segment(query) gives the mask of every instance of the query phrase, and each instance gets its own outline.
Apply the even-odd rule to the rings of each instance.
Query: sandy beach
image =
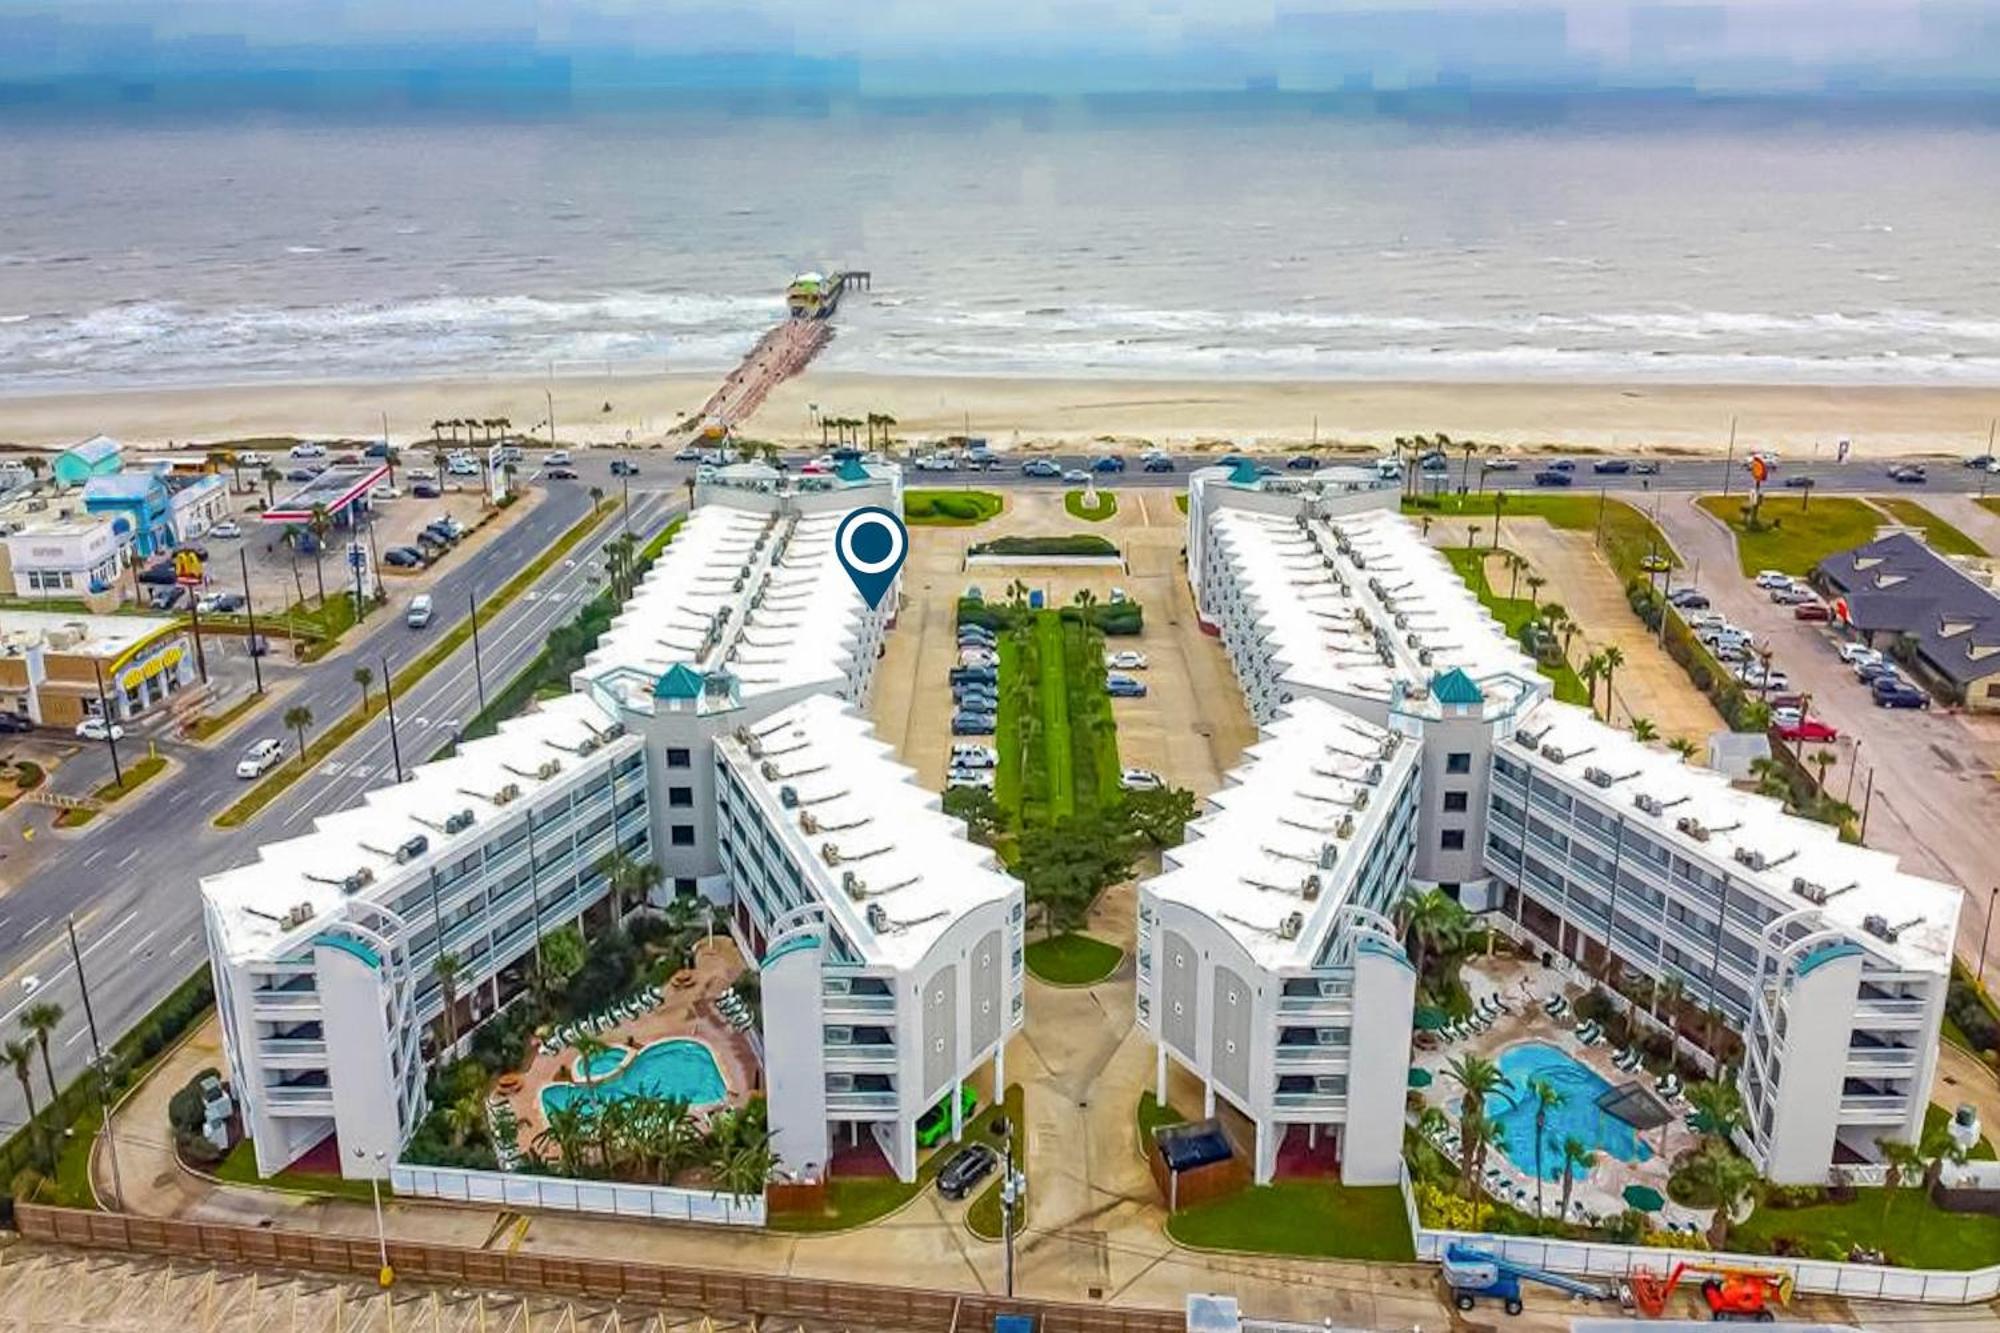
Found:
[[[897,419],[897,438],[917,440],[970,431],[1001,448],[1076,447],[1106,444],[1292,449],[1316,440],[1374,450],[1402,435],[1438,433],[1514,449],[1609,449],[1671,453],[1722,452],[1735,416],[1739,447],[1769,446],[1795,457],[1830,451],[1845,437],[1859,457],[1973,453],[1986,448],[1988,425],[2000,411],[2000,387],[1715,385],[1504,383],[1374,383],[873,376],[814,371],[779,387],[746,426],[748,435],[792,444],[818,443],[813,411],[853,418],[884,411]],[[0,398],[0,442],[41,449],[102,432],[143,447],[183,447],[262,436],[378,437],[384,425],[397,442],[429,437],[433,419],[506,417],[518,433],[545,423],[551,399],[562,442],[656,442],[709,396],[722,374],[684,374],[179,388]]]

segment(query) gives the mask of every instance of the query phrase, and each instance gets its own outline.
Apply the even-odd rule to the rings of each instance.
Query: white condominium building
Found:
[[[1415,978],[1388,914],[1402,894],[1415,846],[1418,798],[1418,745],[1318,700],[1304,700],[1275,717],[1187,832],[1187,841],[1164,856],[1162,873],[1141,885],[1138,932],[1137,1022],[1156,1040],[1156,1095],[1164,1102],[1170,1058],[1203,1078],[1206,1115],[1214,1115],[1219,1096],[1254,1124],[1254,1179],[1268,1182],[1283,1145],[1332,1154],[1348,1183],[1393,1183],[1400,1160]]]
[[[1877,1138],[1914,1139],[1920,1130],[1932,1074],[1961,891],[1899,872],[1892,856],[1841,843],[1833,829],[1800,819],[1550,697],[1550,686],[1412,523],[1394,512],[1398,492],[1355,470],[1332,470],[1309,482],[1210,469],[1191,477],[1189,563],[1203,624],[1222,638],[1254,718],[1282,733],[1295,724],[1284,713],[1314,699],[1408,737],[1421,761],[1410,883],[1437,887],[1561,956],[1602,974],[1612,959],[1640,984],[1672,982],[1690,1002],[1715,1011],[1746,1047],[1736,1075],[1752,1120],[1744,1146],[1773,1181],[1822,1181],[1832,1165],[1878,1159]],[[1213,1083],[1211,1055],[1199,1070]]]
[[[1004,1044],[1023,1021],[1023,891],[989,849],[967,840],[963,822],[942,813],[940,796],[919,786],[864,720],[835,697],[820,694],[721,738],[713,749],[720,857],[734,892],[739,929],[760,946],[765,1029],[770,1118],[780,1154],[793,1171],[810,1174],[838,1148],[870,1134],[901,1179],[915,1178],[918,1119],[942,1105],[955,1140],[961,1128],[960,1089],[983,1063],[991,1062],[995,1096],[1005,1089]]]

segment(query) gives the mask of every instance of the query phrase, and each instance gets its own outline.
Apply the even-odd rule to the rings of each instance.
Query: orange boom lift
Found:
[[[1672,1294],[1684,1277],[1692,1273],[1705,1274],[1698,1288],[1713,1322],[1771,1322],[1774,1318],[1773,1307],[1788,1304],[1794,1281],[1788,1272],[1685,1262],[1676,1264],[1665,1277],[1642,1269],[1630,1274],[1625,1283],[1633,1306],[1648,1318],[1661,1317]]]

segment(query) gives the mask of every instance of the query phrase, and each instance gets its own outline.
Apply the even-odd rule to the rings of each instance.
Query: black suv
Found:
[[[964,1198],[974,1186],[999,1166],[999,1155],[991,1146],[984,1144],[973,1144],[961,1150],[948,1161],[937,1177],[939,1191],[945,1198],[955,1200]]]

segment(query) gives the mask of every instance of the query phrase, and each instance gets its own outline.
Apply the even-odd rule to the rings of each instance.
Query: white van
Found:
[[[430,623],[433,613],[432,597],[428,594],[420,594],[412,599],[406,614],[406,623],[409,628],[422,629]]]

